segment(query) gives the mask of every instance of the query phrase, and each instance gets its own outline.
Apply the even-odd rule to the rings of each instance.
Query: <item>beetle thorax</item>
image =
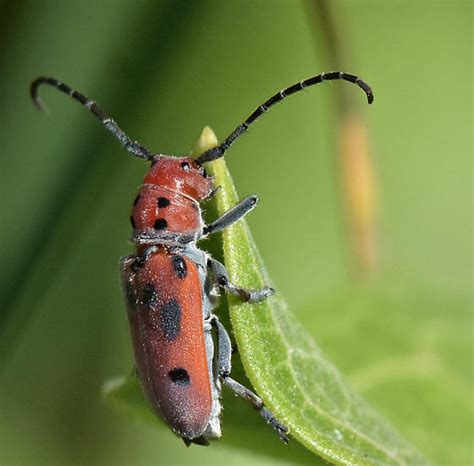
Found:
[[[159,155],[155,157],[153,163],[135,200],[131,218],[135,239],[139,242],[146,242],[153,244],[180,242],[178,238],[198,238],[202,232],[203,224],[199,202],[209,196],[212,191],[213,185],[213,179],[207,176],[206,171],[192,159]]]

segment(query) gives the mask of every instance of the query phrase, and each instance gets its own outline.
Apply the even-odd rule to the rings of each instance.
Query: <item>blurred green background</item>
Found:
[[[309,464],[316,459],[295,446],[262,445],[262,449],[235,438],[241,435],[231,421],[243,411],[253,427],[255,414],[227,395],[223,440],[208,448],[187,448],[165,428],[147,425],[103,403],[100,389],[105,380],[128,373],[132,364],[126,316],[118,278],[118,257],[130,252],[128,212],[146,168],[142,161],[130,158],[84,109],[49,89],[41,89],[49,114],[38,114],[26,94],[30,80],[41,74],[56,76],[98,101],[132,137],[159,153],[186,154],[206,123],[222,138],[275,90],[332,67],[320,19],[309,1],[49,1],[0,2],[0,67],[2,74],[0,199],[2,207],[0,303],[0,465]],[[233,147],[226,158],[241,196],[257,192],[262,202],[248,221],[275,285],[322,348],[358,390],[435,464],[454,465],[472,464],[472,357],[472,3],[459,1],[385,1],[332,1],[348,59],[341,67],[364,77],[374,88],[375,104],[368,108],[360,91],[353,91],[369,130],[378,190],[379,273],[369,281],[351,273],[350,231],[344,218],[338,162],[338,114],[334,84],[323,85],[293,97],[270,113]],[[266,436],[264,424],[256,419],[254,432]]]

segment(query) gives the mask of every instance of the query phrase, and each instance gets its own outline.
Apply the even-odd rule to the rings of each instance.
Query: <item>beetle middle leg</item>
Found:
[[[224,265],[218,261],[212,258],[209,258],[208,263],[212,271],[213,277],[217,285],[222,288],[227,292],[229,292],[243,300],[243,301],[253,303],[261,301],[271,296],[276,292],[272,287],[265,287],[253,290],[242,288],[230,283],[227,271]]]
[[[231,358],[232,350],[231,341],[228,332],[218,319],[214,316],[211,323],[217,334],[218,349],[217,350],[217,363],[219,375],[224,385],[228,387],[238,396],[242,398],[255,408],[269,425],[277,432],[282,441],[288,443],[289,440],[287,434],[289,429],[276,418],[271,411],[266,408],[261,398],[246,387],[230,377],[231,367]]]

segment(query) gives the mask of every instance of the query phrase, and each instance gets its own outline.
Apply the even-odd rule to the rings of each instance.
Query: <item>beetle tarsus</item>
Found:
[[[273,413],[267,409],[263,404],[259,410],[260,414],[265,420],[276,432],[280,438],[285,444],[289,444],[289,438],[286,434],[289,432],[289,428],[285,425],[281,423],[278,419],[274,417]]]
[[[259,396],[258,396],[249,389],[227,375],[222,377],[223,383],[233,391],[238,396],[245,400],[255,408],[265,420],[276,432],[282,441],[286,444],[288,444],[289,440],[288,436],[286,435],[289,431],[288,427],[282,423],[274,416],[272,412],[268,410]]]

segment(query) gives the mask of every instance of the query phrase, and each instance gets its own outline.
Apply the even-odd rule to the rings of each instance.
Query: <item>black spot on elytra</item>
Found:
[[[178,278],[183,279],[186,277],[187,273],[187,266],[185,261],[183,257],[179,255],[174,255],[176,256],[172,256],[172,264]]]
[[[133,203],[133,207],[134,205],[135,207],[140,199],[140,194],[138,194],[135,199]]]
[[[158,208],[164,208],[170,205],[170,200],[164,197],[158,197],[157,200],[157,204]]]
[[[138,293],[137,289],[134,285],[134,284],[129,281],[127,281],[124,287],[125,296],[127,304],[129,311],[134,311],[136,308],[138,301]]]
[[[190,378],[188,372],[183,368],[174,368],[168,372],[168,375],[172,382],[177,385],[182,386],[186,386],[190,385]]]
[[[144,286],[143,290],[142,299],[143,304],[152,308],[154,308],[156,305],[158,301],[158,294],[153,284],[151,283],[146,283]]]
[[[133,229],[137,228],[136,227],[135,222],[133,216],[130,216],[130,222]]]
[[[163,218],[159,218],[155,221],[154,226],[154,228],[157,230],[161,230],[166,229],[168,225],[167,221]]]
[[[181,310],[180,304],[177,300],[173,298],[164,304],[160,309],[160,326],[166,340],[173,340],[177,338],[180,332]]]

